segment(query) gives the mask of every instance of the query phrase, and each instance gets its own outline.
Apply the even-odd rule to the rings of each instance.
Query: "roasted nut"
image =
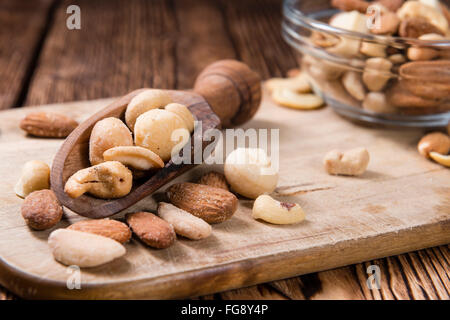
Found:
[[[339,9],[343,11],[351,11],[356,10],[362,13],[365,13],[370,4],[366,1],[362,0],[332,0],[331,3],[332,6]]]
[[[119,146],[106,150],[103,155],[105,161],[118,161],[127,166],[139,170],[145,170],[158,169],[164,167],[164,163],[160,157],[156,154],[150,150],[142,147],[134,146]]]
[[[388,57],[389,61],[390,61],[394,64],[401,64],[405,62],[406,62],[406,58],[401,54],[393,54]]]
[[[354,31],[364,33],[368,33],[367,25],[366,20],[366,16],[356,11],[352,11],[346,12],[339,13],[332,17],[329,23],[331,26],[351,31]],[[340,42],[336,45],[326,49],[331,53],[343,55],[352,57],[358,54],[360,49],[360,40],[348,37],[341,37]]]
[[[366,60],[366,65],[362,77],[363,81],[367,88],[371,91],[379,91],[383,89],[390,77],[390,70],[392,67],[392,62],[386,59],[376,57],[378,58],[371,58]]]
[[[149,149],[158,155],[165,162],[171,159],[171,154],[177,154],[188,141],[190,134],[183,120],[178,116],[170,111],[158,109],[153,109],[139,116],[135,125],[135,141],[136,145]],[[185,131],[179,139],[174,141],[171,136],[176,129],[178,132]]]
[[[428,156],[436,162],[444,166],[449,167],[450,167],[450,155],[443,155],[439,153],[435,152],[430,152]]]
[[[180,209],[169,203],[161,202],[158,206],[158,215],[164,220],[173,226],[174,229],[177,234],[193,240],[198,240],[206,238],[211,234],[212,230],[211,226],[206,222],[200,218],[197,217],[184,210]]]
[[[444,15],[439,11],[431,6],[424,4],[419,1],[407,1],[397,10],[397,15],[402,21],[408,18],[421,17],[425,18],[428,22],[434,25],[444,33],[446,33],[448,29],[448,23]]]
[[[361,45],[360,52],[368,56],[373,57],[382,57],[382,58],[386,57],[386,50],[387,46],[382,44],[364,41],[363,41]]]
[[[97,197],[107,199],[123,197],[131,191],[132,183],[132,175],[131,171],[118,161],[108,161],[97,165],[77,171],[66,182],[64,190],[71,198],[77,198],[87,192]]]
[[[172,102],[170,96],[165,91],[156,89],[150,89],[142,92],[135,96],[130,102],[127,107],[125,114],[125,121],[128,126],[130,130],[134,132],[134,128],[137,118],[142,114],[150,110],[154,109],[161,108]]]
[[[117,118],[111,117],[99,121],[94,126],[91,133],[89,144],[89,157],[91,165],[96,165],[103,162],[103,153],[109,149],[118,146],[132,146],[133,144],[132,134],[125,124]]]
[[[21,176],[19,180],[16,184],[14,190],[16,194],[20,197],[24,198],[32,192],[35,191],[45,189],[49,189],[50,185],[50,170],[49,166],[45,163],[41,161],[36,160],[32,160],[25,163],[23,167]]]
[[[287,88],[276,88],[272,94],[272,99],[277,103],[283,106],[296,109],[304,109],[302,110],[315,109],[321,107],[324,103],[322,98],[314,94],[303,94],[297,93]]]
[[[417,147],[420,154],[428,158],[430,152],[435,152],[443,155],[447,155],[450,150],[450,137],[444,133],[438,132],[434,132],[424,136],[419,142]]]
[[[168,198],[172,204],[204,220],[209,223],[220,223],[231,218],[238,206],[238,200],[232,193],[222,189],[200,184],[190,183],[177,183],[168,188],[166,192]]]
[[[31,135],[40,137],[59,138],[64,138],[68,136],[78,125],[76,121],[66,116],[57,113],[49,112],[32,112],[27,114],[25,118],[20,122],[20,128],[27,132],[27,133]]]
[[[364,173],[368,165],[369,161],[369,154],[366,148],[356,148],[354,149],[343,152],[337,150],[329,151],[324,158],[323,162],[326,170],[329,174],[338,175],[360,175]]]
[[[260,195],[255,201],[253,206],[252,213],[252,217],[255,219],[260,219],[273,224],[292,224],[300,222],[305,219],[305,213],[299,205],[295,203],[280,202],[267,195]]]
[[[363,108],[363,109],[374,112],[379,113],[395,113],[396,109],[393,107],[387,102],[385,94],[380,92],[371,92],[366,95],[366,96],[362,104]]]
[[[403,108],[416,108],[427,109],[439,107],[441,104],[440,100],[428,99],[423,98],[414,94],[405,88],[404,81],[395,81],[391,87],[390,85],[386,92],[386,97],[389,104],[396,107]],[[406,65],[405,63],[401,68]]]
[[[126,251],[125,247],[116,241],[102,236],[90,233],[67,229],[59,229],[52,232],[48,239],[48,243],[54,257],[57,261],[68,266],[75,265],[82,268],[99,266],[125,255]]]
[[[225,177],[222,173],[214,172],[216,171],[212,171],[210,172],[205,174],[201,177],[197,183],[226,190],[226,191],[230,191],[229,190],[228,184]]]
[[[79,221],[69,226],[68,229],[73,230],[84,232],[91,233],[110,238],[120,243],[125,243],[129,241],[131,237],[131,231],[127,225],[121,222],[116,220],[106,219],[89,219],[85,220]]]
[[[259,195],[272,192],[276,187],[278,179],[278,173],[271,166],[271,162],[265,151],[263,149],[255,148],[237,148],[227,156],[224,166],[224,172],[227,180],[233,190],[244,196],[255,200]]]
[[[176,103],[169,103],[165,108],[165,110],[172,112],[180,117],[184,122],[189,132],[192,132],[194,129],[195,120],[192,114],[188,108],[184,105]]]
[[[391,35],[396,33],[398,29],[400,24],[400,20],[395,13],[389,10],[385,7],[379,4],[375,4],[371,6],[378,6],[379,17],[378,18],[379,20],[372,24],[369,30],[372,34],[383,35]]]
[[[53,191],[49,190],[41,190],[39,191],[34,191],[27,196],[21,207],[21,213],[27,225],[36,230],[43,230],[48,229],[56,225],[61,220],[63,212],[62,207]]]
[[[176,236],[173,226],[167,222],[153,214],[148,212],[137,212],[135,213],[131,213],[127,215],[127,222],[133,231],[143,242],[149,246],[160,249],[167,248],[174,244]]]
[[[418,38],[425,34],[437,34],[444,35],[443,31],[438,28],[432,24],[426,19],[422,17],[418,16],[418,17],[407,18],[401,21],[399,28],[399,35],[402,37],[414,38]]]
[[[343,85],[349,94],[350,93],[355,99],[360,100],[360,101],[364,99],[365,95],[365,89],[362,83],[362,81],[361,74],[357,72],[353,71],[348,71],[343,75],[342,80]]]
[[[265,82],[265,86],[270,92],[274,92],[277,88],[287,88],[295,92],[304,93],[310,92],[311,88],[308,81],[306,76],[302,73],[294,77],[288,78],[271,78]]]

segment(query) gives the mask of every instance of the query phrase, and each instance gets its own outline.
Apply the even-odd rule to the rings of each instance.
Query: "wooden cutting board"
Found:
[[[2,180],[0,187],[0,283],[20,296],[30,298],[179,298],[206,294],[337,267],[442,244],[450,243],[450,170],[423,158],[415,149],[422,132],[418,130],[397,131],[384,129],[372,129],[356,125],[339,117],[329,108],[314,111],[302,112],[276,106],[265,96],[261,109],[253,120],[246,124],[244,128],[280,128],[280,180],[275,195],[279,199],[300,203],[307,215],[306,221],[296,225],[278,226],[256,221],[251,218],[252,201],[241,199],[239,209],[229,221],[213,226],[213,236],[196,242],[180,238],[172,248],[161,250],[151,249],[134,239],[126,245],[127,253],[125,257],[104,266],[80,270],[81,289],[68,290],[66,281],[75,279],[72,270],[54,261],[47,245],[48,231],[32,231],[25,224],[20,214],[20,206],[23,201],[14,194],[13,187],[19,177],[22,165],[28,160],[39,159],[50,164],[62,140],[34,138],[27,137],[18,127],[19,120],[32,108],[24,108],[0,112],[0,176]],[[347,149],[359,146],[368,147],[371,158],[367,172],[360,177],[340,177],[327,175],[322,168],[322,159],[325,153],[334,148]],[[57,110],[82,121],[113,100],[106,99],[42,106],[32,109]],[[221,170],[220,166],[201,165],[174,181],[191,181],[210,169]],[[156,209],[156,195],[138,203],[127,211]],[[61,228],[84,218],[66,210],[64,219],[56,226]]]

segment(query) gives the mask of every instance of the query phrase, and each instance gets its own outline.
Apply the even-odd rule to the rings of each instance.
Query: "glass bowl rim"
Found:
[[[414,38],[369,34],[355,31],[351,31],[332,26],[329,24],[307,16],[304,12],[295,7],[298,2],[299,4],[299,0],[283,0],[283,13],[284,17],[294,24],[310,28],[310,29],[327,33],[331,33],[346,37],[357,38],[366,40],[370,42],[389,43],[407,44],[411,45],[412,44],[420,46],[435,46],[447,48],[450,48],[450,40],[421,40]]]

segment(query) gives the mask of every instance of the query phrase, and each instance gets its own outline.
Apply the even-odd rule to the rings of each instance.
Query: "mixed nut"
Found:
[[[303,75],[312,83],[314,88],[340,102],[373,113],[413,115],[421,115],[446,112],[450,111],[450,30],[449,9],[437,0],[381,1],[370,2],[362,0],[332,0],[331,4],[342,11],[330,17],[329,25],[341,29],[375,36],[374,39],[313,30],[309,38],[311,50],[303,55],[300,62]],[[397,36],[407,38],[405,41],[397,41]],[[284,104],[279,98],[279,103]]]

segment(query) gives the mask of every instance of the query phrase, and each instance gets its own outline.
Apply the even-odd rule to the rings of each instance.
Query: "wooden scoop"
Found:
[[[161,169],[157,171],[145,181],[139,180],[133,181],[133,188],[127,196],[117,199],[99,199],[87,194],[75,199],[70,198],[64,191],[65,184],[69,177],[79,170],[91,166],[89,159],[89,141],[91,132],[94,126],[98,121],[108,117],[116,117],[123,120],[126,108],[130,100],[145,89],[139,89],[128,94],[117,100],[82,123],[67,137],[54,159],[51,172],[51,187],[62,204],[73,211],[83,216],[91,218],[104,218],[115,214],[129,207],[145,197],[151,194],[165,184],[195,166],[195,164],[173,164],[171,160]],[[197,78],[193,92],[183,91],[167,90],[173,101],[187,106],[198,121],[202,121],[202,130],[195,130],[191,138],[191,150],[193,150],[194,138],[202,142],[202,152],[208,144],[218,141],[203,141],[202,136],[206,130],[213,128],[228,127],[241,124],[249,120],[256,112],[259,106],[261,98],[260,77],[243,63],[233,60],[223,60],[214,63],[205,68]]]

